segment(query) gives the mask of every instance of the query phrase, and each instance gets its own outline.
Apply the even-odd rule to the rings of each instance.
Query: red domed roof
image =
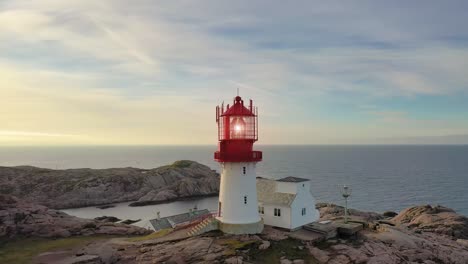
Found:
[[[255,116],[253,112],[244,106],[244,103],[240,96],[236,96],[234,102],[234,104],[227,109],[226,110],[225,112],[220,115],[222,116]]]

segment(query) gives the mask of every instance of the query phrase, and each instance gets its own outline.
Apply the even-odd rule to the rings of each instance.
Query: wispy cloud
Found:
[[[457,98],[468,98],[468,33],[463,27],[468,21],[464,13],[467,4],[460,2],[393,3],[371,2],[324,3],[319,1],[299,1],[294,4],[265,1],[138,1],[131,4],[127,1],[56,0],[26,1],[7,0],[0,4],[0,106],[1,131],[28,131],[38,134],[56,130],[58,134],[86,134],[81,142],[111,143],[213,143],[212,105],[235,95],[236,88],[241,88],[241,94],[253,97],[261,107],[262,120],[271,133],[264,133],[264,143],[288,143],[291,137],[280,136],[286,132],[307,143],[352,141],[372,137],[374,133],[395,135],[468,133],[468,127],[459,122],[468,115],[468,109]],[[406,121],[416,116],[415,107],[438,105],[457,104],[457,111],[438,113],[427,130],[427,123]],[[446,117],[445,128],[433,125]],[[386,114],[372,114],[361,106],[372,106],[372,111]],[[187,137],[196,133],[200,134],[199,138]]]

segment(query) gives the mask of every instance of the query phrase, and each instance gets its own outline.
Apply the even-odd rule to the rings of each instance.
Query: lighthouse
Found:
[[[221,171],[220,190],[217,217],[219,224],[219,229],[225,233],[236,234],[251,234],[260,233],[263,229],[263,222],[258,213],[258,206],[256,184],[256,163],[262,160],[262,152],[253,150],[253,145],[258,139],[258,112],[251,99],[247,107],[240,96],[236,96],[231,106],[228,104],[224,109],[224,104],[216,107],[216,120],[218,127],[218,149],[214,154],[214,159],[220,163],[221,167]]]

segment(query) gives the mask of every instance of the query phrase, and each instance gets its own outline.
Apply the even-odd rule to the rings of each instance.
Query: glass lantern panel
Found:
[[[229,132],[231,140],[232,139],[255,139],[255,133],[256,135],[255,126],[255,117],[251,116],[231,116],[230,119]]]

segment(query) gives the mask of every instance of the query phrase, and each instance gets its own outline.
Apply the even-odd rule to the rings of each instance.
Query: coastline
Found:
[[[166,204],[179,201],[187,201],[196,199],[214,197],[219,196],[219,192],[215,192],[217,193],[204,194],[188,196],[174,198],[165,200],[157,201],[140,201],[142,202],[136,201],[132,202],[127,206],[132,207],[141,207],[145,206],[152,205]]]
[[[39,168],[30,166],[8,167],[0,167],[0,193],[16,196],[21,199],[39,204],[55,209],[70,209],[94,206],[105,207],[110,204],[129,202],[134,206],[167,203],[180,200],[193,199],[217,195],[219,191],[219,174],[207,166],[193,161],[185,160],[179,160],[171,164],[152,169],[126,168],[92,169],[74,169],[58,170]]]
[[[305,228],[298,230],[285,230],[266,226],[261,233],[254,235],[230,235],[217,231],[210,231],[196,235],[191,235],[192,225],[182,229],[164,230],[152,233],[144,227],[108,222],[110,218],[98,219],[84,219],[38,205],[23,201],[11,196],[3,195],[0,199],[0,219],[5,226],[0,233],[0,238],[5,240],[8,252],[0,252],[0,262],[10,263],[20,257],[27,263],[82,263],[83,259],[95,261],[85,263],[104,263],[112,258],[119,263],[221,263],[309,263],[313,264],[338,263],[348,264],[357,263],[424,263],[446,263],[465,264],[468,257],[468,219],[446,207],[426,205],[413,206],[392,215],[352,209],[349,210],[352,224],[360,226],[355,236],[349,236],[338,230],[333,234],[324,234]],[[320,203],[315,206],[320,212],[320,220],[339,225],[343,220],[344,208],[330,203]]]
[[[76,209],[89,208],[91,207],[100,209],[104,211],[107,209],[116,207],[114,205],[125,203],[129,203],[128,206],[131,207],[142,207],[152,205],[156,205],[167,204],[180,201],[187,201],[205,198],[215,197],[219,195],[219,191],[214,193],[195,195],[190,196],[178,197],[164,200],[156,201],[143,201],[139,202],[138,200],[125,200],[116,202],[95,204],[85,206],[73,207],[67,207],[55,208],[53,209],[62,210]]]

